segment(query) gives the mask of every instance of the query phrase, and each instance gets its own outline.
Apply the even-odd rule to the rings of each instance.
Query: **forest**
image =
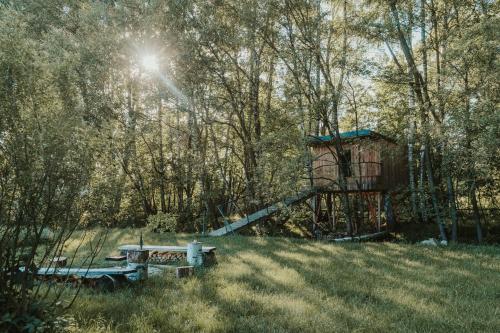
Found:
[[[475,281],[469,298],[459,299],[461,306],[444,313],[423,311],[419,318],[396,327],[395,331],[496,331],[500,324],[494,315],[500,286],[488,278],[499,272],[500,214],[500,129],[498,60],[500,23],[497,0],[196,0],[174,1],[150,0],[3,0],[0,9],[0,332],[51,332],[57,329],[86,332],[253,331],[329,331],[389,331],[392,320],[418,307],[419,293],[401,310],[373,290],[355,291],[364,266],[349,266],[341,260],[364,260],[361,251],[371,258],[367,265],[377,267],[376,255],[384,260],[379,276],[418,282],[417,266],[428,270],[432,306],[449,306],[454,289]],[[206,318],[192,321],[170,308],[163,319],[155,319],[154,299],[138,297],[149,313],[141,317],[117,304],[141,292],[136,286],[110,295],[38,282],[31,272],[59,255],[72,256],[71,265],[93,267],[120,242],[142,243],[143,235],[146,241],[182,245],[196,238],[219,247],[219,264],[184,283],[171,278],[166,287],[159,278],[146,281],[151,290],[170,289],[174,283],[185,295],[163,294],[164,299],[194,315],[207,307]],[[396,220],[385,241],[364,244],[330,244],[335,237],[361,237],[375,217],[366,206],[372,205],[361,189],[349,191],[349,178],[362,173],[342,167],[346,162],[344,138],[353,131],[388,140],[387,150],[402,149],[401,162],[391,175],[404,175],[404,184],[383,193],[392,199],[391,211],[378,209],[378,226]],[[304,191],[314,188],[315,158],[310,142],[329,138],[329,150],[338,165],[337,196],[325,195],[327,208]],[[231,237],[210,238],[205,235],[246,217],[265,208],[269,215]],[[280,289],[288,283],[302,284],[325,299],[328,317],[310,297]],[[241,273],[238,282],[252,285],[239,301],[231,304],[231,274]],[[271,305],[282,301],[266,299],[259,290],[289,297],[289,303],[260,311],[251,298]],[[310,264],[324,261],[326,272],[347,285],[334,287]],[[283,284],[244,274],[268,269],[283,278]],[[302,202],[269,214],[271,205],[296,195]],[[480,325],[452,313],[481,311]],[[410,279],[389,256],[409,261]],[[417,242],[430,238],[447,245],[425,248]],[[374,326],[357,318],[376,318],[379,310],[385,319]],[[232,260],[235,255],[257,266],[253,269]],[[357,309],[350,319],[337,317],[352,307]],[[335,270],[336,265],[350,271],[350,278]],[[196,288],[209,290],[199,299]],[[93,297],[105,305],[97,309]],[[357,308],[369,304],[366,314]],[[115,318],[111,307],[121,308]],[[327,325],[336,318],[339,326]]]

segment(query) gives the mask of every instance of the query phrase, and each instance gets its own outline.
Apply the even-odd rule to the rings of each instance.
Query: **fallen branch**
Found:
[[[331,241],[336,242],[361,241],[376,239],[381,238],[388,234],[388,232],[386,231],[381,231],[383,232],[378,232],[376,233],[359,236],[348,237],[332,239]]]

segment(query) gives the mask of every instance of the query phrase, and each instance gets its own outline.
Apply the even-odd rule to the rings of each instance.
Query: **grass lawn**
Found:
[[[500,247],[461,246],[444,248],[431,248],[415,245],[388,243],[333,244],[281,238],[227,237],[202,239],[203,243],[216,246],[218,265],[198,271],[194,278],[177,280],[172,273],[150,279],[144,283],[110,293],[101,293],[84,288],[70,311],[82,332],[335,332],[500,332]],[[100,258],[115,251],[119,245],[137,243],[140,230],[119,229],[111,231]],[[145,244],[183,245],[193,240],[194,235],[167,235],[145,233]],[[75,234],[67,249],[67,254],[75,248],[81,235]],[[86,243],[79,257],[80,260],[88,248]],[[95,265],[110,265],[99,259]]]

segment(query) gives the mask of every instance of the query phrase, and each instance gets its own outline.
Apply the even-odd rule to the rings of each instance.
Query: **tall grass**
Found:
[[[277,238],[227,237],[202,239],[207,244],[217,246],[218,265],[198,271],[194,278],[178,280],[169,272],[143,283],[108,294],[84,289],[69,313],[74,316],[79,332],[363,332],[500,332],[500,248],[467,246],[437,248],[391,243],[333,244]],[[119,245],[137,243],[140,230],[120,229],[111,232],[101,257],[116,250]],[[194,239],[193,235],[171,235],[145,234],[145,244],[184,244]],[[74,245],[70,242],[67,251],[72,251]],[[98,261],[95,265],[102,266],[106,262]],[[75,244],[79,237],[75,235]]]

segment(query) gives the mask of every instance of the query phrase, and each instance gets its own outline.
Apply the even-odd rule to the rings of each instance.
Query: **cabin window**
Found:
[[[339,167],[339,173],[342,172],[345,177],[351,177],[352,175],[352,170],[351,161],[352,163],[351,156],[351,151],[349,150],[345,150],[340,154]]]

